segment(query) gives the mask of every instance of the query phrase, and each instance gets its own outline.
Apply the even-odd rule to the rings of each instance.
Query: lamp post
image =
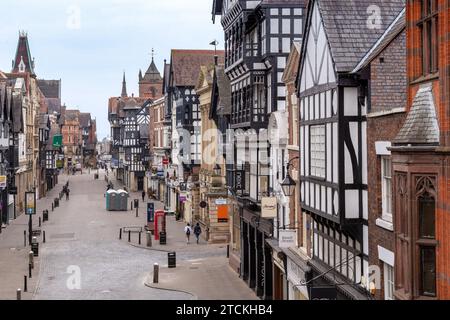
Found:
[[[297,159],[299,159],[299,157],[294,157],[296,158],[291,159],[287,165],[287,173],[286,177],[281,184],[282,189],[285,196],[287,197],[291,197],[293,194],[296,186],[296,182],[294,181],[290,175],[289,170],[289,169],[292,165],[291,162]]]

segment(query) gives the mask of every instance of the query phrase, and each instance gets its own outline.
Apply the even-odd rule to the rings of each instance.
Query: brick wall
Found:
[[[406,73],[406,35],[405,30],[393,40],[378,57],[373,60],[370,66],[371,108],[367,124],[368,175],[368,191],[369,237],[369,265],[377,265],[381,271],[381,290],[376,290],[375,299],[384,299],[384,277],[383,264],[378,255],[378,245],[395,253],[394,244],[395,240],[394,233],[376,225],[376,220],[382,217],[381,160],[381,156],[377,155],[375,145],[376,141],[392,141],[396,136],[402,126],[406,116],[406,112],[394,113],[388,113],[393,109],[406,107],[407,84]],[[386,112],[384,116],[373,117],[373,113]]]

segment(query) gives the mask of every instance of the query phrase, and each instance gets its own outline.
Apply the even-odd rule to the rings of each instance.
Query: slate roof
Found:
[[[151,62],[151,63],[143,78],[143,81],[153,82],[162,81],[162,78],[160,73],[155,64],[153,58]]]
[[[40,114],[38,119],[39,123],[39,128],[42,129],[48,130],[51,129],[47,126],[49,126],[49,115],[47,114]]]
[[[38,86],[41,91],[45,97],[46,98],[56,98],[60,99],[61,97],[61,93],[60,95],[61,89],[61,80],[37,80]]]
[[[58,98],[47,98],[46,100],[48,107],[48,112],[49,114],[58,113],[58,114],[61,113],[61,100]]]
[[[79,121],[79,117],[80,113],[79,110],[66,110],[65,115],[65,122],[70,121]]]
[[[178,50],[174,49],[171,53],[171,68],[174,86],[190,86],[194,87],[198,81],[200,66],[208,66],[214,63],[215,50]],[[220,50],[216,50],[219,57],[219,63],[224,64],[224,51]]]
[[[336,69],[340,73],[351,72],[384,33],[403,9],[405,6],[405,0],[348,0],[344,1],[340,0],[311,0],[308,6],[309,8],[317,2],[322,17],[325,31],[327,35]],[[380,21],[372,20],[373,12],[369,11],[371,6],[380,9]],[[308,22],[310,21],[312,10],[309,10]]]
[[[89,113],[80,113],[79,116],[80,127],[84,128],[88,128],[90,125],[91,118],[91,114]]]
[[[393,22],[386,30],[384,34],[381,37],[359,63],[357,67],[352,72],[357,72],[364,68],[382,52],[400,33],[405,30],[406,26],[406,9],[403,9],[401,12]]]
[[[431,84],[426,84],[428,85],[421,86],[414,99],[413,104],[408,114],[404,124],[393,142],[394,145],[439,145],[439,137],[440,135],[433,94]]]
[[[232,110],[231,97],[232,96],[231,91],[231,86],[229,78],[225,75],[224,65],[220,66],[216,66],[216,70],[217,84],[219,92],[219,103],[217,111],[217,115],[230,115]]]
[[[18,73],[19,71],[19,65],[23,58],[23,61],[25,65],[25,72],[29,72],[31,75],[35,75],[34,68],[34,63],[31,56],[27,34],[24,32],[20,32],[18,44],[16,52],[14,61],[13,62],[13,68],[12,72],[14,73]]]

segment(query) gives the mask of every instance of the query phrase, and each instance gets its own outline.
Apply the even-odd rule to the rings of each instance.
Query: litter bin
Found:
[[[176,252],[169,252],[168,255],[168,268],[176,268]]]
[[[55,198],[54,201],[54,207],[56,207],[54,208],[59,207],[59,198]]]
[[[43,213],[43,221],[45,222],[49,220],[49,214],[48,210],[44,210]]]
[[[38,244],[37,239],[38,238],[34,237],[33,236],[32,241],[31,247],[33,254],[34,257],[38,257],[39,253],[39,242]]]
[[[160,245],[166,245],[167,243],[167,241],[166,232],[161,232],[159,233],[160,237]]]

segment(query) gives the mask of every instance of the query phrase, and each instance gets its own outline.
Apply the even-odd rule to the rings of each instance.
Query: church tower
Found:
[[[163,80],[158,69],[157,68],[154,62],[153,52],[152,55],[152,60],[150,66],[143,77],[141,70],[139,73],[139,97],[149,99],[155,100],[161,98],[163,95],[162,89],[163,87]]]
[[[125,72],[124,71],[122,86],[122,90],[121,97],[124,98],[128,97],[127,93],[127,89],[125,76]]]
[[[19,34],[19,39],[17,48],[15,58],[12,63],[12,73],[28,73],[32,76],[35,76],[34,67],[34,59],[32,59],[29,46],[28,40],[27,33],[21,31]]]

